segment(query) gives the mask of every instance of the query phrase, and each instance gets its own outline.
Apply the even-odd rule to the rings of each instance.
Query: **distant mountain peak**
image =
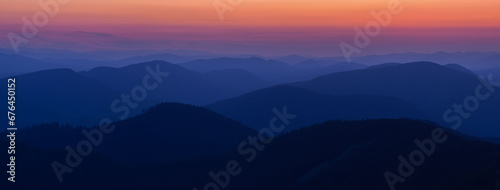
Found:
[[[415,65],[424,66],[442,66],[439,64],[434,62],[426,61],[418,61],[414,62],[409,62],[401,65],[405,65],[407,66],[411,65],[411,66]]]

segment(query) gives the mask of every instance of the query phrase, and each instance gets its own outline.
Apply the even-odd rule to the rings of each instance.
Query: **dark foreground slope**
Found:
[[[303,190],[318,189],[390,189],[384,175],[388,171],[400,176],[398,169],[402,163],[397,156],[402,156],[403,160],[410,161],[409,155],[416,150],[421,151],[415,140],[424,141],[432,138],[432,133],[443,129],[437,129],[434,125],[411,120],[369,120],[367,121],[333,121],[292,132],[278,138],[264,150],[255,162],[244,166],[246,170],[234,180],[234,186],[228,189],[246,190],[255,189],[299,189]],[[442,137],[445,141],[441,143],[435,143],[434,149],[426,145],[430,150],[434,150],[430,156],[425,155],[422,162],[417,166],[411,165],[413,172],[408,172],[408,176],[402,177],[403,183],[398,182],[393,186],[397,189],[490,189],[500,184],[500,146],[482,142],[465,140],[457,135],[446,132]]]
[[[203,108],[177,103],[164,103],[151,108],[143,114],[126,120],[111,123],[109,132],[98,127],[90,128],[72,128],[55,124],[40,125],[29,129],[19,131],[20,135],[16,141],[35,147],[43,149],[64,149],[69,146],[76,150],[77,144],[82,141],[88,141],[97,143],[93,149],[104,156],[120,163],[134,165],[150,165],[186,159],[204,158],[225,153],[237,146],[241,140],[257,132],[235,121]]]
[[[226,164],[231,161],[238,162],[239,175],[231,176],[230,181],[222,180],[221,184],[228,186],[223,189],[239,190],[298,189],[302,190],[327,189],[390,189],[383,174],[388,171],[398,175],[399,155],[408,160],[410,152],[421,149],[414,143],[414,139],[423,140],[432,138],[432,132],[437,130],[434,125],[418,121],[402,120],[368,120],[366,121],[332,121],[284,134],[276,138],[268,144],[259,143],[265,148],[256,152],[254,159],[249,159],[251,155],[247,153],[239,154],[237,150],[231,151],[225,156],[161,164],[152,166],[133,167],[114,163],[97,154],[85,157],[84,161],[69,174],[65,173],[63,182],[59,183],[50,165],[54,160],[61,161],[65,155],[65,151],[42,151],[19,144],[17,148],[17,188],[5,180],[0,181],[1,189],[50,189],[54,190],[65,189],[179,189],[201,189],[207,184],[214,181],[208,174],[212,171],[216,174],[226,170]],[[447,132],[439,135],[439,139],[447,139],[441,143],[435,143],[435,147],[430,156],[425,156],[419,166],[413,166],[414,170],[404,177],[405,181],[395,185],[395,189],[484,189],[493,190],[500,185],[499,171],[500,149],[498,145],[466,139],[460,135]],[[129,139],[139,145],[143,145],[139,139]],[[1,156],[1,163],[7,163],[6,156]],[[243,149],[249,151],[253,147],[247,144]],[[1,141],[1,147],[7,147],[6,141]],[[1,177],[6,180],[5,172]],[[433,146],[427,146],[431,151]]]

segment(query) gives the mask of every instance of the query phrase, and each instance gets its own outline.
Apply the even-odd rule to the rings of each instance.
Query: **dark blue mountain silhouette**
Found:
[[[129,119],[112,123],[115,127],[111,133],[103,135],[103,141],[95,150],[99,154],[123,164],[134,165],[151,165],[187,159],[198,159],[223,154],[234,148],[249,135],[256,135],[255,131],[235,121],[204,108],[178,103],[163,103],[149,109],[145,113]],[[45,124],[22,130],[23,135],[17,141],[41,149],[64,149],[67,145],[74,146],[80,141],[88,139],[81,133],[84,129],[91,132],[99,128],[79,128],[61,127],[57,124]]]
[[[460,71],[467,74],[474,76],[478,75],[477,74],[470,70],[458,64],[447,64],[442,66],[453,70]],[[379,68],[383,67],[396,66],[402,65],[402,63],[383,63],[385,64],[375,65],[368,67],[368,69]]]
[[[132,57],[115,61],[114,62],[114,63],[122,65],[126,65],[138,63],[147,62],[154,60],[160,60],[172,63],[181,63],[193,60],[193,58],[183,57],[178,55],[167,53],[163,53],[159,54],[156,54],[140,56]]]
[[[384,64],[380,64],[367,67],[366,69],[370,69],[379,68],[385,67],[396,66],[401,65],[401,63],[382,63]]]
[[[250,75],[236,74],[219,75],[215,74],[203,74],[189,70],[177,65],[161,61],[152,61],[119,68],[105,67],[99,67],[86,72],[77,72],[67,69],[59,69],[43,71],[17,76],[18,87],[19,113],[20,113],[19,126],[23,126],[48,122],[56,122],[87,126],[95,124],[105,117],[111,117],[114,121],[125,114],[121,111],[114,113],[111,105],[116,100],[122,100],[122,95],[129,95],[137,107],[129,107],[129,116],[139,114],[142,110],[161,102],[178,102],[199,105],[203,105],[220,100],[239,95],[264,86],[263,82]],[[157,83],[158,87],[147,91],[147,95],[143,101],[139,102],[133,99],[130,95],[134,88],[142,86],[144,78],[151,73],[145,69],[149,66],[155,72],[158,65],[161,72],[168,72],[169,76],[162,78],[160,84],[154,77],[150,77],[148,83]],[[120,103],[114,107],[121,107],[124,103]]]
[[[308,79],[309,80],[317,77],[322,75],[340,72],[355,70],[363,69],[367,67],[367,66],[362,64],[351,62],[352,63],[342,62],[341,63],[337,63],[329,65],[326,65],[322,67],[314,68],[302,71],[303,72],[297,75],[306,75],[302,78]]]
[[[99,61],[81,58],[66,59],[46,58],[42,58],[44,59],[40,59],[40,60],[49,64],[50,65],[54,65],[59,67],[57,68],[68,68],[77,71],[85,71],[96,67],[107,66],[121,66],[118,64],[114,63],[110,61]],[[49,67],[44,69],[44,70],[49,68],[53,67]]]
[[[322,94],[296,87],[282,85],[259,90],[237,97],[217,102],[206,107],[233,119],[240,121],[249,126],[257,130],[269,127],[269,122],[274,115],[272,109],[275,108],[281,112],[283,111],[283,107],[287,105],[287,112],[298,116],[289,123],[287,130],[296,129],[300,127],[307,126],[329,120],[336,119],[352,120],[363,119],[388,118],[415,118],[426,119],[431,117],[409,103],[399,99],[372,95],[328,95]]]
[[[283,75],[289,75],[290,73],[294,73],[298,71],[298,69],[293,67],[290,65],[282,62],[271,60],[265,60],[260,58],[254,57],[249,58],[226,58],[204,59],[197,60],[188,62],[181,64],[183,67],[197,71],[201,72],[205,72],[226,69],[242,69],[250,72],[256,75],[260,78],[268,82],[278,83],[283,81]]]
[[[14,54],[10,54],[0,53],[0,59],[2,63],[1,66],[0,77],[5,77],[22,74],[38,71],[57,68],[62,65],[55,65],[51,64],[35,59]]]
[[[307,61],[309,58],[300,55],[294,54],[285,56],[277,57],[273,57],[272,59],[282,62],[290,64],[297,64],[301,62]]]
[[[306,80],[309,80],[321,75],[344,71],[360,69],[367,67],[356,63],[345,63],[323,64],[319,67],[310,67],[308,63],[300,63],[297,65],[293,65],[273,60],[267,60],[255,57],[249,58],[226,58],[202,59],[188,62],[181,64],[184,67],[200,72],[204,72],[227,69],[238,69],[245,70],[256,75],[263,80],[272,84],[276,84]],[[313,64],[317,61],[312,60]]]
[[[257,153],[254,162],[247,163],[248,154],[241,155],[235,150],[223,155],[210,158],[180,161],[149,166],[136,167],[116,163],[97,153],[85,158],[82,163],[71,173],[64,174],[64,183],[59,183],[50,164],[55,161],[64,161],[66,154],[63,150],[41,150],[21,143],[17,143],[18,156],[16,170],[21,176],[15,184],[4,180],[0,181],[1,186],[8,189],[49,189],[54,190],[79,189],[192,189],[196,187],[202,190],[204,185],[215,180],[207,174],[211,171],[216,174],[226,169],[226,164],[232,160],[238,162],[242,170],[238,176],[230,176],[230,182],[225,189],[234,190],[260,189],[264,190],[285,189],[303,190],[318,189],[390,189],[383,175],[387,170],[398,175],[399,155],[408,160],[411,151],[422,150],[414,143],[415,138],[421,141],[432,138],[433,131],[439,130],[437,125],[427,122],[404,120],[367,120],[365,121],[331,121],[287,133],[273,139],[270,144],[264,144],[265,148]],[[454,133],[445,133],[447,141],[435,144],[434,150],[430,156],[425,156],[423,163],[419,166],[413,166],[414,172],[404,178],[404,183],[397,183],[394,188],[415,190],[426,189],[432,190],[449,189],[467,190],[472,189],[495,189],[500,183],[499,146],[476,140],[467,140]],[[125,146],[131,143],[149,149],[139,136],[141,131],[149,133],[148,128],[135,126],[132,136],[123,140],[128,142],[104,140],[108,143],[124,144],[123,151],[129,151]],[[208,140],[203,142],[209,143],[220,140],[202,135],[197,137]],[[158,154],[169,149],[157,149],[148,154]],[[0,161],[8,164],[8,156],[1,156]],[[7,143],[3,137],[0,141],[0,146],[7,147]],[[202,127],[194,127],[202,133],[207,131]],[[0,177],[6,178],[7,172],[1,172]],[[176,139],[183,138],[174,134],[169,135]],[[145,150],[138,155],[149,156]],[[149,113],[169,111],[160,109]],[[188,146],[179,143],[179,147]],[[194,108],[201,113],[205,112]],[[34,132],[25,134],[37,134]]]
[[[309,81],[294,83],[293,85],[318,92],[335,95],[341,95],[364,94],[384,96],[396,98],[408,101],[419,108],[431,114],[435,118],[442,118],[444,113],[447,109],[452,108],[455,103],[462,104],[468,96],[474,96],[477,86],[482,84],[478,78],[467,73],[429,62],[415,62],[400,65],[336,73],[322,76]],[[500,95],[494,92],[486,101],[480,102],[480,108],[474,112],[472,117],[463,120],[463,126],[459,129],[469,134],[484,136],[500,136],[500,128],[492,125],[494,123],[500,123],[500,118],[495,113],[500,113],[500,108],[494,105],[500,104]],[[436,122],[444,123],[442,119],[438,119]],[[451,126],[456,123],[449,123],[445,126]]]
[[[115,132],[109,135],[108,142],[99,147],[103,155],[118,160],[123,163],[149,165],[157,163],[162,163],[185,159],[191,159],[219,155],[237,147],[238,144],[249,135],[256,135],[255,131],[237,122],[204,108],[176,103],[168,103],[159,105],[150,109],[146,113],[133,118],[115,123],[117,128]]]
[[[134,86],[141,85],[145,76],[149,74],[145,67],[149,67],[155,70],[159,64],[160,72],[168,72],[170,75],[164,79],[157,88],[149,92],[147,98],[155,100],[157,102],[179,102],[200,105],[237,95],[242,93],[242,91],[214,83],[210,79],[205,77],[200,73],[186,69],[178,65],[162,61],[153,61],[143,63],[135,64],[120,68],[102,67],[96,68],[86,72],[80,72],[81,75],[98,80],[125,93],[129,93]]]
[[[484,77],[485,78],[487,78],[490,74],[495,80],[496,81],[500,81],[500,67],[493,67],[495,68],[485,69],[484,69],[476,71],[477,74]]]
[[[16,100],[17,126],[21,127],[38,123],[49,122],[71,123],[77,125],[88,125],[97,124],[102,118],[111,116],[110,104],[114,99],[119,98],[120,92],[112,87],[95,80],[82,76],[75,72],[69,69],[56,69],[43,71],[22,75],[16,77]]]
[[[357,57],[353,57],[352,61],[369,65],[375,65],[383,63],[393,62],[398,63],[403,63],[419,61],[427,61],[445,64],[456,63],[471,69],[484,69],[493,67],[497,66],[500,59],[500,53],[496,52],[480,52],[476,51],[464,52],[445,52],[441,51],[437,52],[428,54],[411,52],[407,53],[398,53],[383,55],[370,55]],[[343,58],[339,56],[338,60],[343,60]]]
[[[213,82],[220,85],[230,88],[237,89],[243,91],[248,92],[259,89],[270,86],[269,84],[263,81],[255,75],[245,70],[239,69],[222,69],[224,70],[219,70],[203,73],[204,77],[208,78]]]
[[[464,73],[474,76],[477,76],[477,74],[470,70],[458,64],[446,64],[448,65],[444,65],[444,67],[448,67],[447,68],[463,72]]]
[[[246,170],[232,180],[229,189],[234,190],[242,190],[261,189],[265,190],[278,189],[294,189],[298,190],[319,189],[390,189],[383,174],[388,171],[398,174],[399,155],[408,160],[410,153],[415,150],[422,150],[414,143],[415,139],[422,140],[431,138],[436,125],[424,122],[405,120],[369,120],[365,121],[332,121],[291,132],[277,138],[258,156],[259,161],[241,166]],[[499,146],[479,141],[466,140],[452,133],[447,133],[445,142],[441,144],[435,143],[435,150],[431,156],[426,156],[422,165],[414,166],[414,171],[411,175],[406,177],[404,183],[397,183],[394,189],[492,189],[500,184],[500,166],[495,158],[500,158]],[[234,154],[230,159],[235,159],[239,156]]]

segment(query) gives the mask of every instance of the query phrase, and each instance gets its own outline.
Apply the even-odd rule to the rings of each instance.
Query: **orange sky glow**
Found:
[[[392,15],[391,23],[382,29],[380,35],[373,39],[373,44],[366,48],[363,54],[378,53],[388,53],[402,51],[500,51],[500,2],[496,0],[332,0],[242,0],[240,4],[232,7],[232,11],[224,12],[224,22],[220,20],[211,0],[143,0],[139,1],[127,0],[70,0],[66,5],[60,5],[57,15],[50,17],[47,25],[40,28],[37,36],[21,46],[36,48],[50,47],[55,48],[72,48],[76,50],[107,49],[125,48],[130,49],[178,49],[187,48],[205,50],[248,52],[253,53],[267,52],[271,49],[281,48],[273,52],[277,54],[298,53],[324,55],[339,55],[338,44],[343,41],[352,43],[355,34],[353,27],[364,27],[366,23],[375,20],[369,12],[384,10],[389,2],[399,2],[403,9],[401,13]],[[1,0],[0,33],[4,36],[11,32],[21,35],[22,25],[21,17],[31,18],[37,11],[43,10],[37,3],[56,0],[21,0],[17,1]],[[11,43],[5,37],[0,40],[3,48],[9,47]],[[229,1],[218,0],[223,4]]]

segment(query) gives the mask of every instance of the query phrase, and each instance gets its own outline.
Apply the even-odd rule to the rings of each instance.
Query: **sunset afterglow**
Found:
[[[356,1],[334,0],[317,0],[313,1],[297,0],[244,0],[231,11],[224,12],[224,21],[220,21],[211,1],[192,0],[188,1],[175,0],[165,1],[154,0],[134,1],[130,0],[82,1],[73,0],[64,5],[60,5],[58,14],[50,18],[48,24],[39,30],[38,36],[20,47],[41,48],[47,47],[80,50],[107,49],[180,49],[184,48],[239,53],[281,54],[296,53],[315,55],[339,55],[338,42],[352,42],[355,33],[352,28],[357,26],[362,28],[367,22],[375,20],[369,12],[386,9],[388,3],[399,3],[403,10],[400,14],[393,15],[389,26],[382,29],[381,35],[374,39],[372,44],[362,54],[417,51],[415,52],[432,52],[440,50],[451,51],[498,51],[500,39],[500,2],[491,0],[476,1],[468,0],[403,0],[399,1],[385,0],[360,0]],[[5,37],[10,32],[20,34],[23,24],[21,17],[27,17],[30,21],[35,12],[43,10],[36,1],[12,1],[2,0],[2,22],[0,33]],[[10,48],[10,41],[4,37],[2,41],[2,48]],[[45,0],[39,2],[51,2]]]

